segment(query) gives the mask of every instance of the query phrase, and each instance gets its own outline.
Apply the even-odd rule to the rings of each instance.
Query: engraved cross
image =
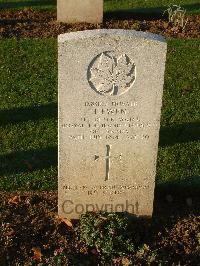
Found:
[[[111,155],[111,147],[110,145],[106,145],[106,156],[101,158],[105,159],[106,163],[106,170],[105,177],[105,181],[109,180],[110,174],[110,158],[114,157],[112,156]],[[99,160],[100,156],[96,155],[95,156],[95,161]],[[121,159],[121,155],[119,155],[120,160]]]

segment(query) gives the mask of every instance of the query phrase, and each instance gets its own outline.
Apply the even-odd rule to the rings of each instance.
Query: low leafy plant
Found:
[[[129,253],[134,251],[134,244],[131,238],[129,228],[129,221],[127,217],[122,213],[118,214],[110,213],[87,213],[81,216],[80,223],[80,236],[81,240],[85,242],[88,247],[92,248],[96,248],[97,251],[103,255],[112,257],[117,256],[121,256]]]
[[[199,245],[200,248],[200,233],[197,234],[197,238]]]
[[[167,11],[168,15],[168,20],[170,24],[171,22],[173,26],[178,27],[182,27],[180,28],[185,29],[185,27],[188,21],[189,20],[185,18],[186,10],[181,7],[182,6],[176,5],[170,5],[169,8],[164,11],[164,15]]]

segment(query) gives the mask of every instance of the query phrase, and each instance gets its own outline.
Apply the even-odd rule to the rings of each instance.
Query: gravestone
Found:
[[[71,23],[81,22],[96,23],[101,23],[103,19],[103,0],[57,0],[57,20],[62,22]]]
[[[59,147],[59,215],[70,218],[77,218],[86,211],[100,211],[117,212],[126,211],[137,216],[151,216],[153,209],[156,163],[159,136],[160,120],[166,53],[167,46],[165,40],[160,36],[141,32],[121,30],[96,30],[64,34],[59,36]]]

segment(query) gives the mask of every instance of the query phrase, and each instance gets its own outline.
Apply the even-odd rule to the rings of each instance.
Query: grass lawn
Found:
[[[0,81],[0,190],[57,190],[57,43],[56,39],[34,39],[20,40],[8,39],[0,41],[0,60],[1,64]],[[200,186],[200,94],[199,88],[200,82],[200,73],[199,69],[200,61],[200,40],[169,40],[164,92],[158,161],[157,172],[157,184],[166,184],[170,182],[185,182]]]
[[[32,8],[36,9],[49,10],[56,9],[56,0],[0,0],[0,8],[5,9],[15,9]]]
[[[107,11],[115,11],[120,9],[124,9],[129,10],[134,9],[133,11],[137,13],[137,12],[148,13],[158,13],[162,12],[167,9],[170,5],[180,5],[181,7],[186,9],[188,13],[200,13],[200,3],[198,3],[198,0],[197,1],[193,0],[178,0],[180,1],[174,0],[124,0],[104,0],[104,10]]]
[[[171,1],[165,0],[104,0],[104,11],[115,11],[121,9],[136,9],[133,11],[138,12],[149,12],[147,13],[156,12],[163,12],[169,5],[170,4],[174,4],[179,5],[179,4],[189,12],[187,13],[200,13],[200,4],[198,0],[169,0]],[[56,10],[56,0],[0,0],[0,8],[15,9],[25,8],[30,7],[36,9],[41,9],[45,10],[48,9],[52,9]]]
[[[57,164],[57,99],[57,70],[56,47],[56,39],[40,40],[27,40],[17,41],[11,39],[0,41],[0,59],[1,63],[0,92],[1,97],[0,106],[0,122],[1,126],[0,135],[0,159],[1,165],[0,176],[5,178],[0,178],[1,188],[10,190],[21,189],[36,189],[41,188],[45,189],[56,188],[57,178],[56,166]]]

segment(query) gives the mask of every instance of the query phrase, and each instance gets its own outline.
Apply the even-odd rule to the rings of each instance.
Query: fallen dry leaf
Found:
[[[11,228],[9,228],[9,229],[4,235],[8,237],[10,237],[14,235],[15,235],[15,231]]]
[[[133,264],[132,263],[128,258],[124,257],[118,257],[120,258],[113,259],[114,264],[117,265],[129,266]]]
[[[33,250],[34,254],[33,258],[38,261],[41,260],[42,255],[41,250],[39,247],[34,247],[33,249],[32,247],[32,252]]]
[[[67,225],[68,227],[73,228],[73,224],[72,224],[71,220],[63,217],[58,217],[59,220]]]
[[[68,226],[72,228],[73,228],[73,224],[72,223],[69,219],[65,218],[63,218],[62,221]]]
[[[131,265],[131,261],[127,258],[122,258],[122,262],[121,260],[123,266],[127,266]]]
[[[16,204],[16,205],[20,203],[21,201],[21,197],[19,196],[14,196],[14,197],[9,199],[8,202],[8,203],[12,204]]]

